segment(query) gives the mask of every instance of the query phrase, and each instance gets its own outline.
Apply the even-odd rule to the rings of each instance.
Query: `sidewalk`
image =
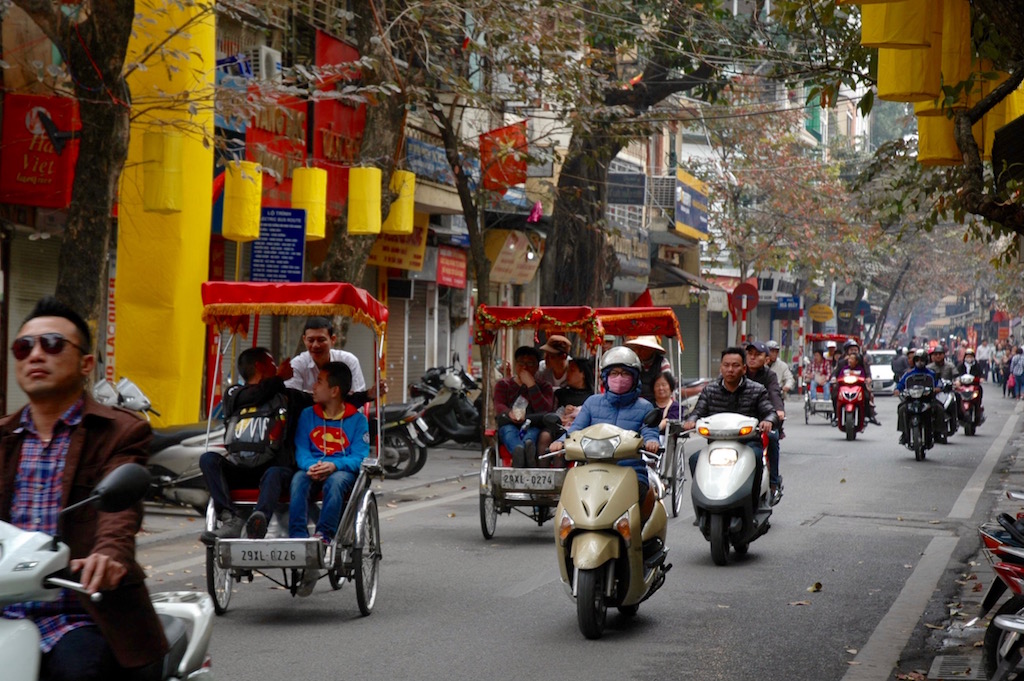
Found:
[[[913,641],[920,643],[921,655],[901,660],[894,678],[900,681],[920,681],[986,679],[982,661],[982,643],[993,613],[1008,597],[1004,596],[986,619],[967,626],[977,615],[986,592],[996,576],[982,550],[977,528],[982,523],[994,522],[997,514],[1004,512],[1013,516],[1024,511],[1024,506],[1007,498],[1006,490],[1024,490],[1024,421],[1019,421],[1007,444],[978,504],[976,513],[971,520],[972,526],[961,531],[961,546],[969,542],[965,558],[951,561],[931,605],[922,618],[924,633],[916,632]],[[1018,402],[1013,412],[1018,417],[1024,416],[1024,402]],[[994,419],[989,425],[1000,425]]]
[[[381,506],[391,503],[397,503],[429,498],[448,491],[441,488],[444,483],[461,482],[462,486],[477,484],[481,456],[479,444],[461,445],[446,443],[439,447],[428,449],[428,459],[422,470],[412,477],[389,480],[374,479],[371,484]],[[146,514],[144,518],[142,531],[136,537],[137,547],[143,547],[193,537],[198,541],[199,536],[205,528],[205,519],[192,510],[180,507],[146,504]]]

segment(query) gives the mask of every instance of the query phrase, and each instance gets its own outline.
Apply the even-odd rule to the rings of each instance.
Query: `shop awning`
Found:
[[[673,265],[659,260],[655,260],[650,277],[650,286],[655,287],[660,287],[664,288],[676,286],[689,286],[709,291],[726,291],[721,286]]]
[[[925,328],[940,329],[950,326],[951,321],[949,317],[940,317],[930,321],[925,324]]]

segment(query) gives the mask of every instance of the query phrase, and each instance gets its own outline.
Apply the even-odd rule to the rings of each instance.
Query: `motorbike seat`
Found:
[[[406,415],[409,410],[409,406],[406,403],[383,405],[381,412],[384,422],[387,423],[398,420]]]
[[[187,439],[207,432],[207,422],[199,422],[201,423],[188,424],[168,427],[153,430],[151,444],[150,448],[152,452],[161,451],[171,446],[176,445]]]
[[[180,619],[160,612],[158,616],[170,648],[164,658],[162,679],[168,679],[176,676],[179,666],[185,655],[188,645],[188,633],[184,622]]]

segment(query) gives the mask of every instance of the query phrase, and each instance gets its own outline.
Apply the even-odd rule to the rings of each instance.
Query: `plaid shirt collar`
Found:
[[[80,424],[82,420],[85,400],[83,395],[70,406],[58,419],[58,423],[63,425],[64,428],[71,428]],[[30,433],[37,438],[39,437],[38,431],[32,419],[29,405],[26,405],[23,409],[19,418],[19,430],[22,429],[26,432]],[[58,429],[55,424],[55,431]],[[56,436],[56,432],[52,435]]]

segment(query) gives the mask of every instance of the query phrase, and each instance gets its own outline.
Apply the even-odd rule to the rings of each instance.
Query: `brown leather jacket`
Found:
[[[144,571],[135,559],[135,535],[142,526],[143,508],[141,502],[129,510],[117,513],[102,513],[87,505],[72,512],[63,518],[63,539],[69,546],[72,558],[83,558],[94,552],[105,553],[129,567],[118,589],[105,593],[101,603],[95,604],[82,596],[82,604],[100,628],[120,664],[129,668],[147,665],[160,659],[167,652],[167,643],[146,589]],[[87,497],[98,482],[118,465],[129,462],[144,464],[147,458],[151,432],[149,424],[131,412],[105,407],[86,395],[81,424],[73,432],[64,471],[62,500],[65,507]],[[0,520],[9,522],[23,434],[19,426],[19,412],[0,418]]]

